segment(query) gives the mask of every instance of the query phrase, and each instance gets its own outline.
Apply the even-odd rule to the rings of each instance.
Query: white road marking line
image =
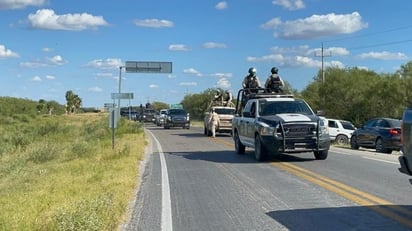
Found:
[[[390,161],[378,159],[377,158],[365,157],[361,157],[363,158],[372,160],[384,162],[392,164],[394,164],[398,165],[400,163],[396,162]]]
[[[153,133],[149,131],[155,142],[160,156],[161,170],[161,175],[162,182],[161,180],[162,190],[162,200],[161,221],[161,231],[171,231],[173,230],[173,226],[172,213],[171,207],[170,190],[168,172],[164,154],[161,147],[160,143],[153,134]]]

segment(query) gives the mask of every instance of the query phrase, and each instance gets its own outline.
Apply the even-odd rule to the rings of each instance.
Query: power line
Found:
[[[348,50],[352,50],[368,48],[383,46],[385,46],[399,44],[405,43],[412,42],[412,39],[408,39],[406,40],[394,41],[392,42],[382,43],[371,45],[359,46],[357,47],[347,48]]]
[[[383,34],[385,33],[397,31],[412,28],[412,25],[406,25],[408,26],[404,26],[390,29],[382,31],[375,32],[373,33],[362,34],[358,35],[350,36],[343,38],[327,40],[324,42],[333,42],[345,40],[356,38],[368,37],[371,36],[379,34]]]

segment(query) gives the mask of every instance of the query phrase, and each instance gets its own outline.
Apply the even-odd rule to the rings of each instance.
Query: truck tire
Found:
[[[262,161],[266,160],[267,156],[268,156],[266,148],[264,147],[262,143],[259,135],[256,135],[255,138],[255,159],[258,161]]]
[[[314,153],[316,160],[325,160],[327,158],[328,154],[328,150],[325,150],[321,151],[314,151]]]
[[[235,150],[237,154],[244,154],[245,152],[245,147],[241,142],[239,138],[238,134],[235,130],[234,140],[235,144]]]
[[[208,136],[206,135],[208,135],[206,126],[204,126],[204,135]]]

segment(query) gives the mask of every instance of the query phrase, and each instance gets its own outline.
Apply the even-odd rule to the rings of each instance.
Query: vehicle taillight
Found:
[[[390,129],[389,132],[389,134],[393,135],[397,135],[400,134],[398,130],[394,129]]]

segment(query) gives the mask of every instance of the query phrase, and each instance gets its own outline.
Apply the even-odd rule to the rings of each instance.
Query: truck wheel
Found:
[[[386,153],[389,154],[393,151],[389,149],[383,147],[383,142],[381,138],[378,138],[376,141],[375,146],[376,152],[382,153]]]
[[[244,154],[245,152],[245,147],[241,142],[240,140],[237,132],[235,132],[234,140],[235,144],[235,150],[237,154]]]
[[[255,159],[259,161],[262,161],[266,159],[267,155],[267,151],[265,147],[264,147],[262,143],[259,135],[256,135],[255,138]]]
[[[314,151],[315,158],[318,160],[325,160],[327,158],[328,154],[328,150],[325,150],[321,151]]]
[[[207,130],[207,129],[204,125],[204,135],[208,135]]]
[[[350,143],[351,149],[357,149],[355,150],[359,149],[359,147],[356,140],[356,136],[352,136],[350,140]]]
[[[335,140],[335,142],[339,145],[344,145],[348,144],[348,137],[345,135],[340,134],[340,135],[337,136]]]

